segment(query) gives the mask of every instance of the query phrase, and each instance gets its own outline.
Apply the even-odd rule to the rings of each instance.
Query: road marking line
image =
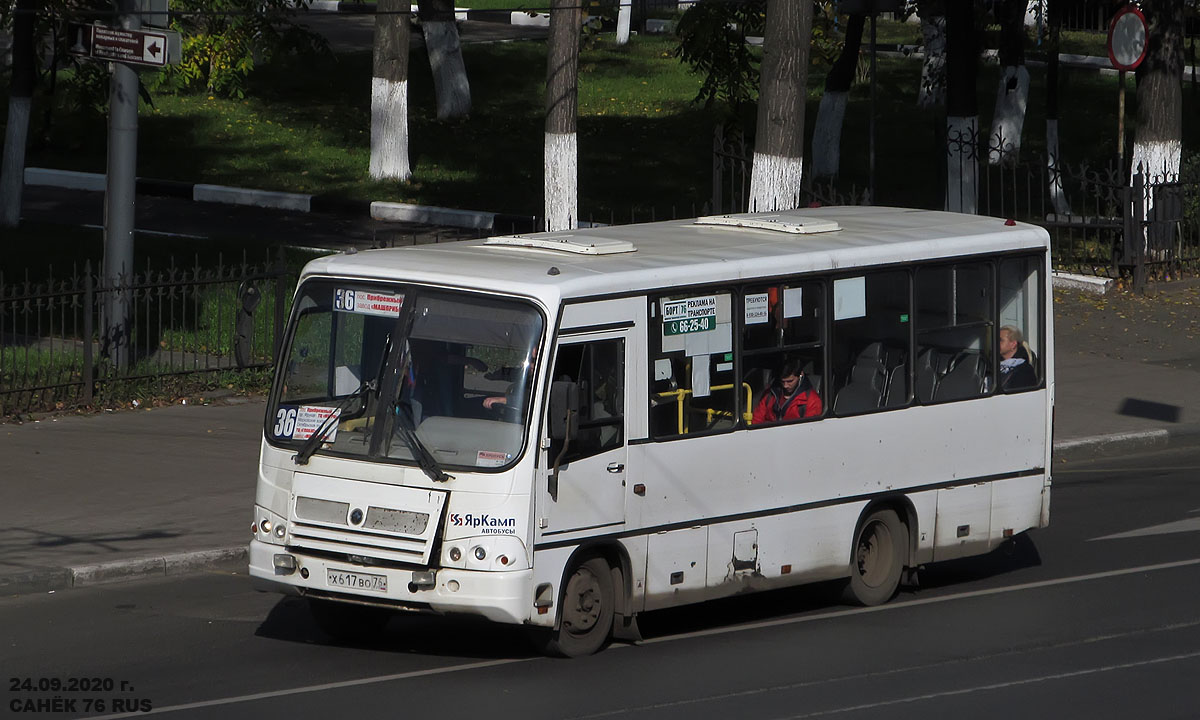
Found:
[[[650,644],[710,636],[742,631],[775,627],[867,613],[882,612],[963,599],[968,599],[1026,590],[1063,585],[1134,574],[1192,566],[1200,564],[1200,557],[1187,560],[1106,571],[1071,577],[1031,582],[1023,584],[892,603],[871,607],[852,608],[810,615],[715,628],[645,640],[640,644]]]
[[[479,669],[526,662],[543,658],[535,657],[526,658],[513,658],[478,662],[424,670],[307,686],[251,694],[154,708],[147,712],[130,712],[94,717],[89,720],[111,720],[203,708],[215,707],[243,702],[367,685],[399,680],[404,680],[455,672]]]
[[[1120,576],[1186,567],[1200,564],[1200,557],[1187,560],[1100,572],[1079,576],[1033,582],[1020,585],[988,589],[864,608],[854,608],[799,617],[745,624],[669,636],[643,641],[639,644],[648,645],[677,640],[695,638],[855,615],[993,595],[1023,590],[1062,585]],[[155,708],[148,712],[134,712],[100,716],[90,720],[111,720],[202,708],[216,707],[244,702],[401,680],[528,662],[543,658],[531,657],[494,660],[379,676],[244,695]]]
[[[1147,536],[1189,532],[1200,532],[1200,516],[1156,525],[1090,539],[1088,542],[1102,540],[1125,539]]]
[[[1200,651],[1100,667],[1054,674],[1000,683],[990,684],[878,702],[799,715],[787,716],[786,720],[799,720],[870,709],[980,692],[1077,677],[1113,671],[1147,666],[1196,658],[1200,658]]]
[[[955,657],[946,660],[878,671],[860,673],[718,694],[683,700],[670,701],[635,707],[628,707],[570,718],[569,720],[597,720],[601,718],[618,716],[627,717],[635,713],[678,708],[685,706],[752,696],[772,692],[797,690],[836,683],[859,682],[912,672],[929,670],[947,666],[963,664],[964,658]],[[1171,632],[1200,626],[1200,620],[1157,627],[1090,637],[1082,639],[1001,651],[965,659],[970,662],[990,662],[998,658],[1020,655],[1032,652],[1051,651],[1146,635],[1159,632]]]

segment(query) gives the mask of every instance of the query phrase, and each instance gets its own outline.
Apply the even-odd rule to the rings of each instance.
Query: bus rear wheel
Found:
[[[578,657],[593,654],[601,649],[609,639],[613,624],[615,597],[612,571],[605,559],[593,557],[576,565],[566,576],[559,627],[553,631],[545,632],[538,638],[541,649],[548,654],[566,657]]]
[[[896,592],[906,560],[908,544],[908,531],[894,510],[884,509],[872,512],[863,520],[855,537],[850,567],[850,579],[847,589],[847,600],[866,607],[886,603]]]

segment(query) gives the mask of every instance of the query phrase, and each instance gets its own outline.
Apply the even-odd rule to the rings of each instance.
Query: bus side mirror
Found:
[[[578,433],[578,418],[580,393],[578,384],[567,381],[554,381],[551,386],[548,421],[550,438],[554,440],[571,440],[576,438]]]

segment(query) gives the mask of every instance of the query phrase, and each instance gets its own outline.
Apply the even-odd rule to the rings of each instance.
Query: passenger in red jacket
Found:
[[[822,402],[817,392],[803,372],[797,360],[786,360],[781,367],[776,380],[763,395],[755,407],[752,418],[752,424],[757,424],[798,419],[819,416],[822,411]]]

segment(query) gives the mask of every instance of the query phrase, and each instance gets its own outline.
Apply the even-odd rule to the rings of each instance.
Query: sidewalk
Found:
[[[220,405],[130,410],[86,416],[52,416],[21,425],[0,425],[0,455],[4,464],[0,486],[0,595],[49,591],[147,576],[244,570],[264,409],[264,399],[233,398]],[[1055,307],[1073,315],[1058,318],[1057,355],[1056,465],[1105,454],[1131,452],[1200,440],[1200,408],[1177,405],[1185,398],[1200,398],[1200,345],[1183,333],[1169,334],[1148,358],[1105,356],[1097,348],[1113,347],[1112,337],[1096,338],[1098,318],[1084,315],[1097,301],[1060,302]],[[1183,292],[1197,293],[1195,281],[1190,288],[1181,282]],[[1128,330],[1116,330],[1124,340]]]

